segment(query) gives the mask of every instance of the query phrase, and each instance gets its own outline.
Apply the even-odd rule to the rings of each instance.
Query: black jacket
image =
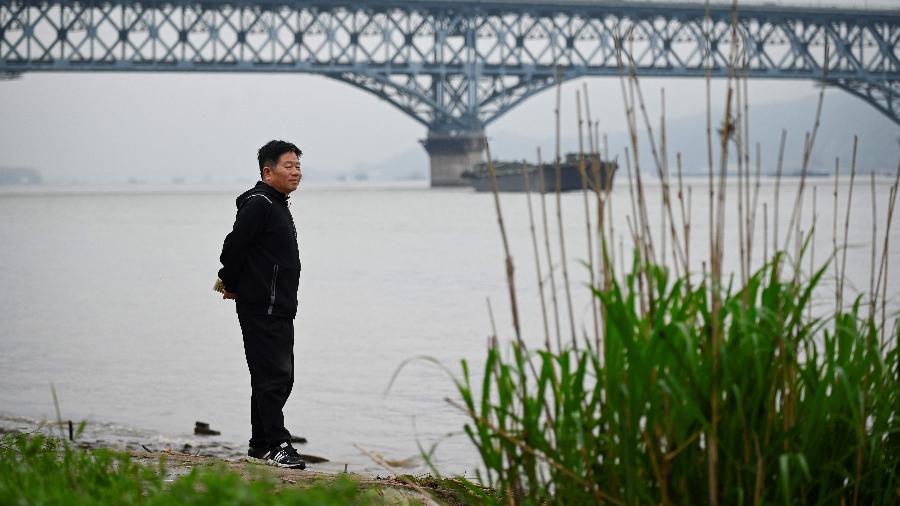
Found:
[[[236,311],[241,314],[255,314],[294,318],[297,311],[297,294],[301,267],[300,263],[296,229],[287,202],[289,198],[261,181],[256,186],[240,195],[236,200],[237,214],[233,229],[225,238],[220,259],[223,266],[218,273],[226,290],[236,294]]]

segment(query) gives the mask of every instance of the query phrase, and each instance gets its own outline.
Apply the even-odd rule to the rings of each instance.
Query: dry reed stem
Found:
[[[676,156],[678,183],[678,189],[677,196],[679,203],[682,224],[685,249],[685,255],[683,267],[687,285],[687,291],[691,292],[690,267],[690,221],[686,215],[683,187],[683,171],[682,156],[679,151]]]
[[[767,203],[763,203],[763,261],[765,262],[769,258],[768,251],[768,208]]]
[[[605,286],[608,275],[608,267],[604,251],[604,244],[606,239],[604,236],[605,214],[604,188],[600,178],[601,164],[599,152],[599,136],[596,131],[591,134],[591,114],[588,97],[585,94],[585,106],[588,118],[589,134],[594,136],[590,148],[590,153],[591,171],[589,181],[593,188],[597,205],[597,232],[596,263],[598,271],[598,276],[602,275],[602,282],[598,279],[598,286],[601,285]],[[596,124],[595,129],[600,127]],[[602,302],[601,304],[601,314],[602,312]],[[601,334],[603,330],[601,325]]]
[[[643,226],[642,234],[645,234],[645,242],[647,250],[645,258],[652,264],[656,264],[657,262],[650,224],[650,221],[647,212],[646,198],[640,169],[637,164],[637,155],[635,154],[635,174],[638,202],[638,208]],[[647,277],[648,284],[651,283],[652,277]]]
[[[752,254],[755,236],[755,229],[759,195],[761,174],[761,148],[760,143],[756,142],[756,168],[754,189],[753,200],[751,206],[751,213],[748,228],[748,266],[752,264]],[[766,260],[766,257],[763,257],[763,264]]]
[[[638,215],[634,188],[632,180],[632,175],[630,157],[630,152],[627,146],[624,151],[625,152],[626,170],[628,185],[631,208],[631,215],[636,221]],[[632,234],[636,242],[635,244],[639,247],[637,236],[633,230]]]
[[[633,83],[629,80],[627,81],[628,87],[626,89],[624,78],[620,78],[620,85],[622,89],[623,99],[625,107],[626,118],[629,136],[629,143],[631,147],[631,153],[634,153],[635,161],[635,173],[639,168],[638,161],[636,127],[634,113],[634,100]],[[635,227],[637,227],[639,220],[642,220],[642,216],[638,213],[638,208],[636,204],[635,193],[629,187],[632,192],[632,215],[635,220]],[[632,174],[630,168],[631,167],[628,148],[626,146],[626,163],[629,168],[629,184],[631,184]],[[644,253],[643,240],[640,245],[636,245],[641,251],[642,255]],[[643,235],[643,225],[640,228],[639,238]],[[623,65],[620,60],[619,65]]]
[[[641,252],[641,256],[646,259],[646,253],[643,239],[641,238],[642,232],[637,231],[638,225],[638,212],[635,200],[635,191],[632,182],[632,173],[629,148],[625,147],[625,155],[629,192],[631,199],[631,205],[632,213],[631,215],[634,219],[634,224],[627,216],[627,220],[634,244],[634,247]],[[639,299],[642,313],[646,312],[646,306],[643,295]],[[643,268],[639,272],[639,279],[643,274]]]
[[[824,100],[825,88],[825,84],[827,77],[829,50],[828,40],[826,37],[824,51],[824,58],[825,64],[823,70],[823,81],[818,98],[814,125],[808,141],[805,145],[801,170],[801,176],[800,185],[788,229],[788,234],[785,240],[785,251],[790,241],[790,237],[795,219],[800,211],[800,201],[805,187],[806,177],[809,166],[812,156],[812,152],[816,139],[818,130],[820,125],[821,113]]]
[[[556,288],[554,269],[550,244],[548,222],[545,196],[547,191],[545,185],[544,167],[540,148],[537,148],[537,158],[540,180],[541,208],[544,242],[548,266],[548,272],[551,284],[551,298],[554,315],[555,333],[557,344],[557,351],[562,352],[560,321]]]
[[[779,221],[780,199],[780,189],[783,173],[784,152],[786,143],[787,133],[787,129],[782,129],[776,172],[776,177],[774,201],[773,226],[773,253],[778,252],[779,234]]]
[[[711,68],[712,64],[711,43],[711,31],[713,27],[713,23],[710,15],[709,0],[705,0],[704,26],[705,52],[704,59],[706,103],[706,131],[707,145],[708,179],[709,213],[708,211],[709,249],[711,257],[714,251],[714,219],[713,215],[714,203],[714,180],[713,169],[714,163],[712,133],[711,88]]]
[[[567,265],[562,215],[561,194],[560,121],[561,81],[561,67],[557,65],[556,74],[557,88],[555,114],[556,141],[555,150],[556,155],[555,164],[556,188],[556,206],[560,247],[560,259],[563,275],[563,281],[566,298],[573,349],[578,349],[570,287]]]
[[[611,250],[611,265],[615,266],[615,233],[613,209],[611,194],[611,189],[613,173],[610,169],[611,168],[608,149],[608,137],[604,133],[603,140],[603,146],[604,152],[603,159],[607,167],[606,174],[606,188],[605,186],[607,208],[606,219],[609,224],[609,240],[612,245]]]
[[[614,239],[612,235],[606,237],[604,226],[607,219],[607,207],[610,199],[609,186],[611,182],[610,167],[607,161],[604,170],[604,174],[606,182],[603,192],[600,191],[601,184],[600,177],[601,166],[598,153],[595,160],[596,162],[594,176],[596,180],[597,190],[598,219],[597,223],[598,245],[598,254],[599,260],[603,268],[603,289],[606,291],[610,289],[612,285],[612,278],[614,271],[613,263],[614,259]],[[600,308],[602,321],[605,321],[606,315],[605,305],[601,301]],[[603,335],[605,327],[601,326],[601,338]],[[608,246],[613,243],[612,247]]]
[[[834,198],[833,205],[832,250],[834,272],[835,290],[834,288],[835,300],[835,313],[839,312],[840,308],[840,300],[839,295],[840,285],[838,259],[837,232],[838,216],[838,182],[840,166],[840,161],[838,157],[835,160],[835,171],[833,197]]]
[[[884,245],[882,256],[882,262],[884,274],[884,282],[882,285],[882,317],[880,327],[880,334],[883,341],[879,344],[883,350],[885,346],[884,339],[885,335],[886,313],[887,292],[888,278],[888,246],[890,234],[890,230],[896,202],[898,190],[898,184],[896,180],[890,192],[889,200],[890,199],[888,219],[886,225]],[[898,176],[900,176],[900,165],[898,165]],[[879,275],[879,281],[882,279]]]
[[[894,182],[891,187],[889,193],[888,212],[881,260],[875,289],[876,293],[881,285],[882,289],[882,295],[881,299],[882,307],[882,316],[879,331],[882,340],[880,344],[881,348],[884,349],[884,329],[886,322],[886,304],[887,298],[889,237],[898,189],[900,185],[900,163],[898,163]]]
[[[839,278],[838,301],[838,310],[842,310],[843,306],[844,276],[846,275],[846,262],[848,243],[847,245],[848,237],[849,223],[856,170],[856,164],[858,141],[857,135],[854,139],[851,164],[851,176],[848,194],[847,207],[845,215],[844,234],[842,246],[842,257],[841,270]]]
[[[660,263],[663,267],[667,266],[668,258],[667,254],[666,219],[665,207],[661,206],[660,209],[660,252],[661,256]],[[677,277],[678,262],[675,262],[676,276]],[[672,243],[674,250],[674,240]]]
[[[708,441],[708,485],[709,505],[714,506],[719,505],[718,488],[718,409],[719,395],[718,374],[720,329],[719,316],[721,308],[721,261],[723,254],[725,173],[727,165],[728,143],[731,133],[732,84],[737,46],[737,1],[732,3],[731,38],[731,54],[729,59],[724,121],[720,142],[721,152],[719,175],[719,183],[716,213],[715,246],[714,251],[710,259],[712,264],[712,329],[711,333],[712,383],[710,391],[710,426],[707,433]]]
[[[853,502],[854,506],[858,506],[859,502],[859,496],[860,480],[863,464],[864,451],[865,429],[864,424],[857,424],[857,431],[860,442],[857,449],[856,467],[856,471]],[[874,291],[874,268],[875,248],[876,234],[875,205],[874,174],[870,174],[872,194],[873,214],[873,238],[872,261],[870,279],[870,290]],[[868,404],[868,390],[862,390],[862,398],[860,420],[866,420],[866,407]],[[870,321],[872,321],[874,314],[873,308],[875,303],[871,298],[870,292]],[[863,384],[868,384],[869,370],[867,369],[864,374],[865,379]]]
[[[597,263],[598,275],[602,265],[603,289],[608,290],[610,283],[610,271],[606,246],[606,240],[603,235],[605,218],[604,213],[605,208],[601,190],[600,173],[601,168],[599,156],[599,122],[594,123],[593,134],[591,129],[592,119],[587,84],[583,82],[585,111],[588,124],[588,134],[590,139],[591,165],[597,209]],[[604,330],[604,326],[597,324],[595,328],[596,336],[595,347],[599,357],[601,349],[600,345]],[[599,304],[599,315],[600,321],[605,321],[606,315],[605,308],[601,300]],[[593,248],[591,241],[591,231],[589,226],[588,231],[588,256],[592,259]],[[585,213],[589,213],[587,198],[585,194]],[[594,314],[598,313],[598,309],[594,307]],[[605,189],[608,196],[608,183]],[[591,265],[591,272],[595,269]],[[591,297],[593,301],[597,297]]]
[[[753,440],[754,446],[754,450],[757,456],[756,463],[756,478],[754,488],[754,506],[758,506],[761,504],[764,487],[764,459],[761,452],[758,437],[754,435]]]
[[[587,244],[587,262],[589,273],[589,283],[592,288],[596,287],[595,278],[593,256],[592,233],[588,187],[588,179],[586,171],[586,164],[583,141],[583,123],[581,105],[582,105],[580,91],[576,89],[576,111],[578,127],[579,147],[579,162],[578,167],[582,182],[582,186],[585,216]],[[600,343],[597,301],[597,297],[591,297],[592,317],[595,343],[598,348]]]
[[[646,199],[643,187],[641,174],[636,164],[635,169],[635,175],[638,205],[638,210],[640,214],[642,226],[640,236],[644,237],[645,252],[643,256],[643,264],[657,264],[650,225],[649,218],[647,214]],[[641,296],[645,298],[647,310],[651,316],[654,312],[654,279],[645,267],[640,268],[639,285]]]
[[[743,138],[744,172],[745,176],[744,187],[745,194],[744,199],[745,204],[748,208],[745,218],[746,222],[745,229],[747,235],[746,242],[746,259],[747,265],[746,269],[749,277],[751,270],[751,245],[753,232],[751,226],[751,220],[750,216],[751,210],[755,213],[755,207],[751,208],[750,199],[750,150],[749,95],[748,83],[749,79],[749,53],[746,43],[743,47],[743,107],[744,105],[743,116],[744,125],[743,132]]]
[[[545,347],[549,353],[551,350],[551,345],[546,304],[544,294],[543,278],[540,265],[540,259],[534,222],[532,205],[531,200],[530,179],[530,175],[527,168],[527,162],[523,159],[522,169],[525,187],[529,221],[529,226],[532,242],[536,273],[538,284],[541,307],[542,319],[545,338]]]
[[[661,130],[662,158],[657,149],[651,123],[645,105],[640,84],[635,69],[635,64],[629,52],[629,89],[636,93],[637,99],[650,143],[651,150],[657,170],[657,175],[662,185],[663,207],[663,212],[668,214],[668,220],[672,224],[670,230],[673,239],[673,255],[677,256],[677,261],[683,261],[684,254],[682,246],[677,239],[677,233],[674,227],[674,217],[671,207],[671,203],[667,156],[665,152],[666,137],[665,132],[665,106],[664,93],[662,100],[662,107],[663,113]],[[631,98],[632,121],[630,127],[635,128],[632,133],[635,162],[635,171],[639,176],[640,170],[637,149],[637,123],[634,114],[634,94]],[[663,222],[663,231],[661,235],[663,264],[665,264],[665,216]],[[621,66],[621,56],[617,55]],[[649,224],[646,230],[649,236]],[[653,252],[651,235],[650,244]]]
[[[489,344],[489,347],[493,345],[496,341],[498,336],[494,316],[490,299],[490,297],[486,297],[486,302],[492,333],[493,342]]]
[[[870,182],[872,213],[872,241],[870,268],[869,293],[869,320],[873,319],[875,314],[875,309],[877,305],[875,286],[875,270],[877,235],[877,209],[874,173],[870,173]]]
[[[802,268],[800,264],[800,255],[802,243],[803,242],[801,229],[803,208],[803,204],[805,201],[804,184],[803,183],[805,175],[801,172],[801,183],[797,193],[797,200],[795,203],[797,209],[795,222],[789,223],[789,233],[785,240],[790,239],[792,230],[796,229],[796,233],[794,243],[794,279],[795,283],[799,279]],[[809,148],[811,138],[809,133],[806,133],[804,141],[804,152]],[[787,243],[784,247],[787,248]]]
[[[737,164],[737,212],[738,242],[741,285],[746,286],[749,274],[748,273],[746,256],[744,212],[744,160],[743,156],[744,146],[744,133],[742,124],[743,120],[742,114],[743,102],[743,97],[740,79],[738,76],[735,97],[736,112],[734,138]],[[743,300],[745,306],[747,306],[749,294],[745,290]]]
[[[667,199],[666,185],[668,177],[669,167],[669,157],[667,152],[666,139],[666,88],[660,88],[659,93],[660,103],[659,126],[659,155],[657,173],[660,177],[660,187],[659,189],[663,204],[660,208],[659,247],[661,264],[665,267],[667,258],[666,245],[666,210],[665,203]],[[673,239],[672,244],[673,251],[677,241]],[[676,260],[675,264],[677,269],[678,262]],[[674,252],[671,256],[675,257]]]
[[[611,278],[614,274],[615,256],[615,239],[613,213],[613,205],[611,197],[611,188],[614,172],[610,163],[608,149],[608,139],[606,133],[602,135],[603,154],[601,159],[600,148],[599,119],[595,127],[595,133],[597,137],[597,156],[604,175],[605,183],[603,189],[603,202],[606,207],[602,222],[598,226],[602,246],[598,252],[602,257],[602,261],[605,270],[604,289],[608,290],[611,286]],[[608,235],[605,235],[603,228],[604,223],[608,223]]]
[[[693,187],[688,185],[687,191],[688,195],[687,202],[687,222],[685,227],[686,231],[685,236],[685,241],[686,245],[690,245],[690,240],[693,223],[693,216],[692,199]],[[686,265],[690,266],[690,251],[689,246],[686,249]],[[690,278],[690,270],[686,272],[687,277],[688,275],[687,284],[690,292],[691,281]]]
[[[639,228],[638,235],[641,243],[637,246],[643,251],[641,255],[644,263],[657,264],[653,238],[647,213],[640,168],[638,146],[637,120],[635,114],[635,92],[640,92],[637,81],[633,79],[628,79],[628,96],[624,98],[629,105],[626,111],[630,111],[629,133],[633,150],[635,183],[638,203],[637,207],[636,224]],[[645,269],[639,269],[639,286],[642,298],[645,294],[644,287],[646,283],[648,292],[652,292],[652,281]],[[633,65],[630,72],[633,76],[634,70]],[[648,308],[652,312],[653,308]]]
[[[509,249],[508,241],[500,205],[495,172],[491,155],[489,143],[486,138],[484,140],[488,166],[498,223],[501,235],[505,257],[505,265],[511,306],[511,310],[517,346],[521,349],[522,353],[527,355],[528,349],[521,337],[517,300],[514,279],[514,264]],[[534,365],[530,360],[526,360],[533,375],[537,381],[540,377]],[[544,406],[547,418],[553,424],[553,417],[549,406],[545,401]],[[521,396],[524,401],[524,379],[523,379]]]
[[[660,128],[662,165],[661,171],[663,175],[662,188],[663,197],[662,224],[662,237],[663,265],[667,264],[665,255],[666,249],[665,237],[667,217],[668,217],[674,268],[676,278],[681,278],[680,269],[685,260],[685,255],[682,251],[688,247],[679,243],[674,216],[672,210],[672,206],[667,137],[665,89],[661,91],[661,124]],[[679,259],[679,249],[682,254]]]
[[[631,236],[636,245],[638,241],[637,234],[635,227],[635,223],[632,220],[632,216],[628,215],[626,218],[626,223]]]
[[[812,202],[812,223],[810,231],[811,236],[810,241],[809,275],[809,279],[813,278],[815,270],[815,240],[817,225],[817,186],[813,185]],[[807,318],[812,321],[812,302],[808,306]]]
[[[385,459],[376,453],[366,449],[359,445],[354,443],[354,447],[369,458],[374,462],[389,472],[394,474],[395,478],[416,490],[425,504],[432,506],[440,506],[434,500],[429,492],[416,483],[416,481],[406,476],[406,473],[392,465]]]
[[[711,258],[711,270],[714,289],[714,313],[717,306],[715,301],[719,299],[719,287],[721,279],[722,267],[721,261],[724,250],[725,199],[728,152],[728,141],[732,134],[733,123],[731,117],[733,89],[731,83],[731,77],[729,77],[729,84],[726,92],[725,113],[725,118],[722,131],[720,135],[720,159],[718,179],[718,187],[716,191],[715,223],[714,234],[714,248]],[[716,327],[714,324],[713,328],[714,338],[714,349],[717,345],[716,340]]]
[[[663,473],[659,461],[661,456],[659,449],[654,446],[646,430],[642,430],[641,433],[642,438],[648,450],[648,455],[655,480],[660,490],[662,506],[667,506],[672,503],[669,498],[668,487],[668,481],[663,478]]]
[[[660,92],[661,105],[660,120],[660,166],[657,171],[664,177],[661,177],[661,187],[662,199],[664,204],[661,208],[660,236],[661,240],[661,262],[664,267],[667,263],[666,218],[666,205],[668,193],[666,189],[668,174],[667,135],[666,129],[665,106],[665,89],[661,87]],[[673,237],[672,243],[673,253],[673,257],[676,268],[676,277],[679,277],[677,273],[678,265],[678,260],[674,253],[674,249],[678,239]],[[674,221],[672,224],[674,233]]]
[[[491,181],[491,187],[494,198],[495,207],[503,245],[505,258],[505,269],[510,300],[513,323],[517,343],[524,349],[525,347],[521,337],[518,309],[514,278],[514,264],[510,253],[508,241],[500,205],[495,172],[491,155],[489,144],[485,137],[485,148],[489,173]]]
[[[644,262],[656,263],[653,251],[653,242],[646,213],[646,207],[644,202],[641,182],[637,132],[637,122],[635,114],[635,95],[636,79],[632,79],[634,72],[633,60],[630,61],[631,65],[629,69],[626,88],[625,68],[622,59],[622,50],[617,36],[616,41],[616,53],[617,61],[620,71],[620,86],[622,90],[629,136],[634,162],[634,169],[638,190],[638,206],[636,210],[633,203],[633,214],[636,221],[635,225],[639,227],[639,242],[635,245],[641,252],[641,256]],[[640,286],[643,290],[643,279],[647,274],[644,269],[640,269],[638,276],[642,278]],[[658,159],[654,145],[653,151],[654,157]],[[626,149],[626,163],[628,163],[628,154]],[[652,129],[650,129],[652,142]],[[646,109],[644,113],[646,118]]]

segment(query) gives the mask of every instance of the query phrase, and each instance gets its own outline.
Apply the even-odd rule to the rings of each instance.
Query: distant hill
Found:
[[[842,170],[849,173],[854,134],[860,139],[856,165],[860,171],[894,172],[900,159],[900,127],[861,100],[846,93],[830,89],[825,96],[820,124],[811,158],[810,170],[833,172],[836,157],[840,157]],[[802,165],[803,144],[806,133],[812,131],[818,97],[812,96],[797,101],[750,106],[750,137],[761,144],[763,172],[775,173],[782,129],[787,131],[787,141],[785,146],[784,167],[785,171],[799,171]],[[705,113],[674,122],[669,130],[671,146],[683,152],[686,169],[704,170],[707,157],[705,134]],[[713,115],[714,130],[721,123],[722,113]],[[751,160],[755,165],[755,145],[751,151]]]
[[[893,173],[900,159],[900,127],[860,99],[838,90],[827,90],[825,97],[820,125],[815,143],[810,169],[833,172],[835,157],[840,157],[842,172],[849,172],[854,133],[860,139],[856,165],[861,172],[871,171]],[[775,172],[782,128],[787,130],[784,163],[784,171],[798,171],[802,164],[802,151],[805,134],[813,128],[818,95],[812,95],[798,100],[750,106],[750,137],[761,145],[763,172]],[[674,170],[676,153],[681,152],[686,172],[705,172],[707,168],[706,113],[701,111],[694,115],[669,121],[667,126],[670,167]],[[492,133],[492,145],[498,159],[512,157],[534,159],[536,146],[542,146],[545,158],[552,156],[553,142],[552,133],[549,128],[547,137],[539,139],[518,137],[514,132]],[[656,171],[644,125],[640,121],[639,140],[641,166],[644,171]],[[610,158],[618,155],[624,163],[624,148],[631,145],[627,132],[620,131],[608,134]],[[563,152],[577,149],[577,139],[570,136],[562,139]],[[713,136],[721,123],[723,115],[721,107],[713,109]],[[719,157],[718,141],[714,138],[714,156]],[[751,150],[751,163],[755,164],[755,145]],[[654,131],[658,137],[658,124],[653,124]]]
[[[366,174],[368,179],[377,180],[420,180],[429,178],[429,163],[427,153],[421,145],[416,145],[415,147],[399,153],[389,158],[370,164],[359,164],[354,169],[338,175],[349,180],[356,178],[358,179],[360,174]]]
[[[8,168],[0,167],[0,185],[33,185],[42,183],[42,176],[41,172],[33,168]]]
[[[900,127],[860,99],[839,90],[828,89],[825,96],[820,126],[816,140],[810,170],[833,172],[835,157],[840,157],[842,172],[849,172],[854,133],[859,139],[857,166],[860,172],[894,172],[900,159]],[[802,161],[802,148],[806,132],[812,130],[818,95],[812,94],[801,99],[780,103],[750,104],[750,137],[761,144],[763,173],[775,173],[782,128],[788,131],[784,159],[784,172],[799,171]],[[681,151],[686,173],[706,173],[707,150],[706,143],[706,113],[701,109],[697,114],[669,121],[667,130],[671,170],[675,169],[675,154]],[[359,166],[345,175],[349,180],[355,172],[365,172],[373,180],[389,180],[428,177],[428,157],[422,146],[416,146],[384,160]],[[513,131],[487,131],[495,158],[507,160],[536,159],[536,148],[541,146],[544,160],[551,160],[554,147],[552,126],[548,126],[546,137],[537,138],[520,135]],[[630,144],[627,132],[619,131],[608,134],[610,158],[618,156],[624,167],[624,148]],[[644,126],[641,122],[639,139],[641,168],[647,172],[654,172],[655,168]],[[578,140],[572,136],[564,136],[561,141],[563,153],[577,150]],[[722,119],[721,106],[713,110],[713,130],[718,127]],[[755,145],[751,151],[751,163],[755,164]],[[714,155],[718,157],[718,145],[714,138]],[[658,125],[654,124],[654,131],[658,134]]]

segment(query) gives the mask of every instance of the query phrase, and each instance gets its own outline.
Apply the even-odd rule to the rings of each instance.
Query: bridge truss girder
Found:
[[[288,0],[282,3],[154,2],[99,3],[58,0],[47,2],[0,0],[0,75],[36,71],[189,71],[318,73],[348,83],[383,98],[436,133],[477,132],[525,99],[553,84],[558,64],[564,78],[621,75],[621,61],[633,66],[641,77],[695,77],[728,75],[731,46],[738,47],[743,74],[753,78],[820,80],[860,97],[900,125],[900,13],[827,9],[811,10],[770,7],[743,8],[734,15],[729,9],[643,4],[552,4],[495,2],[393,1],[323,2]]]

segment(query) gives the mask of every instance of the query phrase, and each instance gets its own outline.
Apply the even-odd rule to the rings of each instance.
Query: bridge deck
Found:
[[[516,14],[527,12],[556,12],[568,14],[595,12],[628,12],[666,16],[676,12],[694,15],[709,14],[716,17],[732,14],[731,2],[723,0],[708,3],[683,1],[665,2],[650,0],[418,0],[201,0],[150,0],[139,3],[146,6],[176,5],[229,6],[273,8],[279,7],[332,9],[341,7],[377,10],[398,8],[407,10],[464,11],[479,10],[492,13],[505,12]],[[813,7],[770,2],[752,4],[738,3],[737,10],[739,16],[757,17],[780,16],[855,16],[900,18],[900,8],[891,8],[887,6],[819,6]],[[61,4],[91,5],[92,1],[63,0]],[[112,0],[111,5],[130,5],[137,3],[130,0]],[[44,0],[25,0],[23,4],[45,4]],[[1,5],[12,0],[0,0]]]
[[[434,131],[479,130],[527,98],[553,84],[559,65],[563,80],[592,75],[619,75],[625,65],[645,76],[694,77],[728,75],[734,67],[750,78],[817,79],[856,94],[900,124],[900,9],[801,6],[760,3],[739,6],[735,13],[725,0],[716,3],[607,0],[110,0],[0,0],[0,74],[40,71],[80,71],[303,72],[320,74],[355,85],[388,101]]]

